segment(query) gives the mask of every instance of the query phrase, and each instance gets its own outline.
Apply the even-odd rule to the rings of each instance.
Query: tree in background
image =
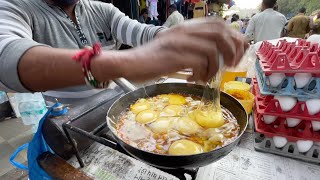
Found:
[[[299,9],[302,7],[305,7],[307,11],[307,15],[311,14],[314,11],[318,9],[320,9],[320,5],[319,0],[278,0],[279,12],[283,13],[285,16],[290,17],[291,17],[297,14]]]

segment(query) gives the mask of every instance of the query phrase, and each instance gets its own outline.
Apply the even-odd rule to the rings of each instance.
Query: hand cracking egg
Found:
[[[174,120],[177,118],[164,117],[160,117],[160,118],[148,125],[152,132],[160,134],[162,133],[166,133],[172,129],[173,129],[174,125]]]
[[[268,76],[269,78],[271,88],[272,87],[277,87],[282,83],[285,78],[286,77],[284,73],[274,73],[269,76]]]
[[[199,144],[193,142],[189,140],[179,140],[175,142],[170,146],[168,153],[170,154],[168,155],[188,155],[199,154],[204,152],[203,147]]]
[[[296,73],[294,76],[295,81],[297,89],[298,88],[302,88],[306,86],[309,82],[311,80],[312,76],[310,73]]]
[[[265,123],[266,124],[270,124],[274,122],[277,118],[276,116],[267,115],[263,115],[263,120]]]
[[[301,121],[301,119],[291,118],[286,118],[287,126],[292,128],[293,127],[297,126]]]
[[[313,141],[307,140],[306,141],[302,140],[298,140],[297,143],[296,142],[299,152],[304,153],[310,150],[313,145]]]
[[[175,125],[175,129],[179,131],[181,134],[188,135],[196,134],[198,132],[202,129],[197,123],[188,117],[183,117],[181,118],[177,121]]]
[[[142,124],[146,124],[150,123],[154,121],[157,121],[155,120],[159,117],[159,113],[155,111],[151,110],[145,110],[141,112],[136,116],[135,120],[136,118],[136,121]]]
[[[275,136],[273,138],[274,143],[277,148],[281,148],[285,146],[287,143],[288,142],[286,138],[285,137]]]
[[[314,115],[320,112],[320,99],[310,99],[306,101],[306,105],[308,109],[308,111],[310,115]]]
[[[297,103],[297,99],[293,97],[287,96],[275,96],[274,99],[277,99],[279,102],[280,106],[282,110],[282,111],[287,112],[293,109]]]
[[[165,117],[172,116],[179,116],[183,113],[184,109],[182,106],[178,105],[170,105],[166,106],[160,114],[160,116],[167,116]]]

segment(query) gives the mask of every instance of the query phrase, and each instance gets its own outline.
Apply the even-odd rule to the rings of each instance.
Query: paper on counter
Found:
[[[253,135],[250,133],[245,133],[242,138],[240,143],[238,147],[232,151],[229,155],[222,159],[217,162],[205,167],[199,169],[198,175],[196,180],[320,180],[320,166],[299,161],[283,157],[265,153],[254,151],[253,146]]]
[[[106,146],[102,145],[98,143],[94,143],[90,148],[80,154],[84,162],[85,166],[82,170],[84,172],[90,177],[96,180],[178,180],[178,178],[160,170],[145,164],[135,159],[121,153]],[[79,168],[79,163],[75,157],[68,161],[72,165],[76,168]]]

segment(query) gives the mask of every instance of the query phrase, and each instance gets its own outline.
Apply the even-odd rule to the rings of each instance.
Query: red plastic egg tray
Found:
[[[279,41],[277,45],[275,46],[267,41],[263,42],[261,46],[257,52],[257,56],[258,56],[260,60],[259,62],[262,69],[266,76],[268,76],[273,73],[286,73],[287,76],[292,76],[296,73],[312,73],[314,77],[320,77],[320,48],[318,44],[312,44],[301,39],[294,42],[288,42],[284,40]]]
[[[281,117],[294,118],[309,121],[320,121],[320,113],[314,114],[316,115],[310,115],[308,111],[308,109],[305,102],[303,101],[298,101],[294,108],[288,112],[284,112],[279,105],[278,106],[279,102],[277,99],[274,99],[274,96],[264,96],[260,94],[259,87],[256,80],[255,78],[253,81],[253,86],[252,91],[255,96],[255,106],[257,113],[265,115],[269,115]]]
[[[271,138],[275,136],[279,136],[284,137],[290,142],[295,142],[299,140],[310,140],[316,142],[320,142],[320,131],[313,131],[312,128],[311,122],[305,121],[303,121],[299,124],[296,127],[292,128],[287,127],[285,118],[279,117],[272,123],[270,124],[265,124],[263,121],[263,115],[258,113],[254,110],[254,118],[255,130],[259,133],[264,134],[266,137]]]

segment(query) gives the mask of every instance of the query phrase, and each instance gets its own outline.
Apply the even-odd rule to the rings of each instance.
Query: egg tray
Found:
[[[271,95],[288,96],[292,96],[297,98],[300,100],[305,100],[315,98],[320,98],[320,78],[318,77],[312,77],[305,87],[301,89],[296,88],[295,85],[295,81],[293,76],[287,76],[278,87],[271,87],[269,81],[270,83],[269,77],[264,74],[263,70],[262,70],[258,60],[257,60],[255,64],[256,70],[256,76],[260,90],[261,94],[264,95]]]
[[[259,133],[255,131],[254,134],[254,147],[256,151],[278,155],[290,158],[304,161],[312,163],[320,164],[320,154],[319,156],[320,150],[320,146],[314,144],[308,152],[304,153],[300,153],[298,149],[297,144],[293,142],[288,142],[285,146],[281,148],[277,148],[274,143],[272,138],[268,137],[267,137],[263,134]]]
[[[316,77],[320,77],[320,49],[318,44],[312,44],[311,46],[309,42],[303,42],[298,40],[298,42],[293,43],[284,41],[280,41],[276,47],[267,41],[263,42],[260,48],[257,53],[262,71],[268,76],[273,73],[285,73],[289,76],[293,76],[296,73],[312,73]]]
[[[320,142],[320,131],[313,131],[312,126],[310,121],[303,121],[295,127],[291,128],[287,127],[286,123],[286,118],[280,117],[277,118],[273,123],[269,124],[265,124],[263,120],[263,115],[258,113],[254,110],[255,130],[259,133],[264,134],[265,136],[270,138],[274,136],[278,136],[285,137],[290,142],[295,142],[299,140],[308,140],[316,142]]]
[[[299,98],[297,104],[293,107],[291,111],[285,112],[282,110],[280,106],[276,106],[280,103],[277,99],[274,99],[274,96],[264,96],[260,93],[258,84],[255,78],[253,81],[253,86],[252,91],[255,96],[255,105],[256,111],[260,114],[265,115],[269,115],[281,117],[292,118],[300,119],[306,121],[320,121],[320,113],[318,113],[314,115],[310,115],[305,101],[299,101]]]

